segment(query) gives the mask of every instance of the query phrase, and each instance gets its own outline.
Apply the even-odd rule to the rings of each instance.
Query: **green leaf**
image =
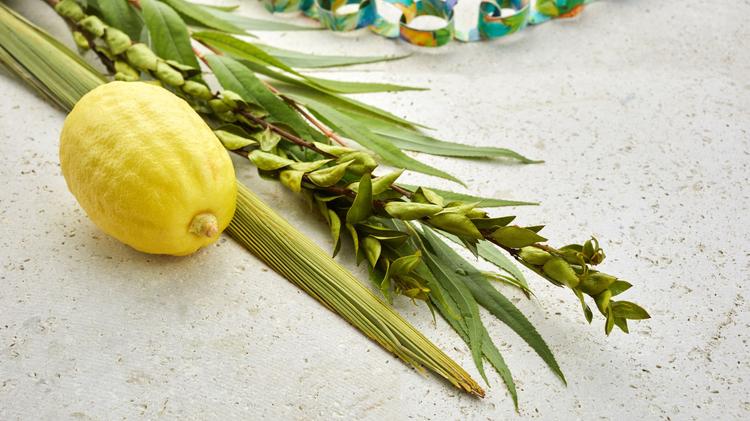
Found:
[[[318,26],[301,26],[278,21],[263,20],[248,17],[238,13],[228,13],[230,10],[218,9],[217,11],[217,6],[201,5],[193,4],[196,6],[203,9],[208,13],[226,22],[230,23],[236,27],[248,31],[300,31],[319,30],[324,28]]]
[[[352,224],[358,223],[368,218],[372,213],[372,192],[371,175],[368,172],[361,177],[357,194],[350,208],[347,213],[346,218],[347,223]]]
[[[483,236],[474,225],[469,218],[464,215],[457,213],[440,213],[430,218],[429,223],[435,227],[463,238],[476,239],[482,239]]]
[[[193,38],[236,58],[258,62],[263,65],[270,65],[291,73],[296,74],[298,73],[287,65],[253,44],[224,33],[207,31],[193,33]]]
[[[312,113],[330,127],[339,133],[355,141],[364,147],[376,153],[387,163],[392,166],[411,170],[461,183],[457,178],[445,172],[413,159],[394,146],[373,133],[364,125],[333,108],[321,103],[308,101],[307,106]]]
[[[190,18],[207,27],[222,31],[236,33],[245,33],[242,29],[229,22],[228,22],[203,8],[183,0],[159,0],[168,4],[180,14]]]
[[[153,0],[140,0],[144,19],[150,35],[151,46],[157,55],[166,60],[174,60],[178,62],[199,69],[199,63],[192,49],[187,27],[178,14],[166,4]]]
[[[346,162],[337,165],[317,170],[309,174],[308,177],[311,182],[321,187],[329,187],[341,180],[345,174],[347,168],[351,162]]]
[[[279,175],[279,181],[285,186],[295,193],[299,193],[301,190],[301,186],[304,174],[304,171],[292,170],[282,170]]]
[[[636,320],[649,319],[650,317],[646,310],[634,303],[627,301],[612,301],[611,304],[612,311],[615,316],[627,319]]]
[[[105,1],[98,1],[98,7],[105,22],[110,25],[123,31],[133,40],[139,40],[143,24],[140,16],[136,9],[131,6],[127,0],[107,0]]]
[[[514,279],[521,289],[527,292],[532,292],[523,274],[519,269],[496,245],[485,240],[480,240],[477,245],[477,254],[483,259],[507,273]],[[462,244],[459,238],[451,234],[445,233],[440,234],[444,236],[457,244]]]
[[[294,130],[298,135],[309,140],[315,140],[310,127],[294,109],[274,94],[244,65],[229,57],[216,55],[206,55],[208,64],[223,87],[237,93],[248,102],[257,103],[269,112],[271,122],[282,123]]]
[[[501,199],[480,197],[466,194],[457,193],[449,191],[430,188],[433,191],[437,193],[445,199],[449,201],[477,202],[479,207],[488,208],[514,206],[520,206],[539,205],[535,202],[517,201]],[[412,191],[415,191],[420,187],[411,185],[400,184],[400,186]]]
[[[520,336],[547,364],[554,373],[560,377],[562,381],[566,382],[563,373],[546,343],[526,317],[503,295],[490,284],[480,271],[475,268],[437,237],[425,235],[430,245],[445,265],[452,268],[456,272],[455,277],[463,282],[479,304],[486,309]]]
[[[356,120],[365,121],[361,115],[408,127],[412,127],[417,126],[426,127],[397,116],[391,113],[381,109],[344,96],[322,90],[313,86],[306,86],[298,83],[298,84],[282,86],[277,87],[292,96],[299,102],[305,104],[309,101],[314,101],[318,103],[323,103],[344,113]]]
[[[391,276],[398,276],[407,275],[413,271],[422,261],[421,257],[421,253],[418,249],[414,254],[400,257],[396,259],[391,263],[390,270]]]
[[[499,228],[492,233],[492,238],[505,247],[514,248],[521,248],[536,243],[546,241],[546,238],[540,236],[533,231],[529,229],[516,226],[507,226]]]
[[[484,327],[480,318],[477,302],[464,282],[459,279],[454,267],[445,259],[444,250],[439,244],[446,245],[425,225],[421,236],[432,248],[436,255],[429,252],[424,252],[424,260],[437,281],[454,301],[465,323],[469,346],[475,364],[486,381],[486,376],[484,372],[482,358],[482,342],[484,338]]]
[[[428,90],[428,88],[413,87],[409,86],[384,83],[356,82],[350,81],[342,81],[332,80],[308,76],[304,76],[305,79],[326,90],[338,93],[350,94],[384,92],[407,91],[419,91]]]
[[[287,77],[282,77],[274,72],[264,72],[270,76],[291,83],[298,83],[302,82],[304,86],[312,87],[317,89],[339,93],[361,93],[395,91],[416,90],[421,89],[401,85],[337,81],[308,76],[302,74],[252,43],[236,38],[230,34],[206,31],[193,34],[193,38],[211,46],[238,59],[247,60],[261,66],[272,66],[302,78],[303,82]]]
[[[489,335],[485,328],[484,333],[484,338],[482,344],[482,350],[485,357],[495,369],[502,379],[506,386],[513,400],[515,409],[518,410],[518,400],[516,388],[510,371],[501,354],[489,336]]]
[[[609,290],[611,291],[612,296],[615,296],[620,294],[626,291],[632,287],[632,286],[633,285],[626,281],[621,280],[617,280],[609,286]]]
[[[336,256],[340,248],[340,243],[341,223],[340,219],[334,211],[329,209],[328,212],[330,224],[330,228],[331,234],[333,241],[333,256]]]
[[[375,267],[380,256],[382,250],[382,246],[380,241],[371,236],[368,236],[363,239],[362,244],[366,256],[371,267]]]
[[[284,158],[274,154],[257,150],[253,150],[248,156],[249,160],[257,167],[261,170],[268,171],[274,171],[288,166],[294,162],[290,159]]]
[[[258,47],[273,55],[277,58],[285,62],[288,66],[299,68],[317,68],[338,67],[380,62],[395,60],[399,60],[410,56],[410,54],[394,56],[331,56],[310,54],[293,51],[265,45],[258,45]]]
[[[408,128],[380,123],[381,124],[373,124],[373,130],[377,133],[387,138],[395,145],[403,149],[436,155],[454,157],[487,159],[492,158],[504,158],[516,160],[522,163],[540,163],[541,161],[530,159],[512,150],[506,148],[488,147],[481,147],[444,141]]]
[[[373,195],[377,195],[382,193],[389,189],[392,184],[398,179],[404,170],[400,169],[384,175],[383,175],[372,180],[372,191]]]
[[[214,133],[219,139],[227,150],[236,150],[250,145],[257,144],[254,140],[231,132],[226,130],[215,130]]]

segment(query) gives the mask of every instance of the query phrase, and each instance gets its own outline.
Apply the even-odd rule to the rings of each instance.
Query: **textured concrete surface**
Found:
[[[430,86],[429,92],[366,96],[367,101],[433,126],[441,137],[471,144],[508,146],[547,161],[545,165],[521,166],[420,157],[462,176],[472,192],[509,198],[542,200],[541,207],[515,209],[523,223],[547,223],[546,235],[561,244],[596,234],[609,252],[605,268],[636,283],[627,296],[648,308],[654,319],[632,325],[632,334],[603,337],[601,319],[587,325],[573,296],[530,275],[537,300],[515,299],[548,341],[570,381],[565,388],[510,330],[483,314],[518,383],[521,409],[517,415],[498,377],[491,372],[489,395],[483,401],[464,396],[433,376],[423,378],[372,343],[228,239],[192,257],[181,259],[141,255],[103,235],[89,222],[66,189],[57,164],[57,138],[64,116],[6,73],[0,73],[0,344],[0,419],[506,419],[747,419],[750,415],[748,344],[749,203],[750,51],[749,3],[664,2],[611,0],[592,5],[579,19],[546,24],[505,40],[471,45],[455,44],[436,51],[418,50],[365,33],[341,36],[328,33],[262,34],[263,39],[278,46],[330,53],[415,53],[409,60],[335,71],[341,79],[387,81]],[[331,246],[322,222],[304,211],[299,199],[271,183],[260,180],[248,166],[238,164],[239,176],[323,247]],[[468,349],[440,319],[434,326],[427,310],[401,300],[396,307],[475,375]],[[67,30],[37,2],[10,1],[67,41]],[[432,178],[413,176],[411,180],[451,187]],[[256,2],[243,2],[246,11],[261,12]],[[345,256],[343,262],[360,273]]]

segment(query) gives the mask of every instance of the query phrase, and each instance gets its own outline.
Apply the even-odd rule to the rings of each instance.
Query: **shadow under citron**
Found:
[[[187,255],[215,241],[230,222],[235,211],[237,190],[234,168],[228,153],[209,127],[187,102],[163,88],[141,82],[113,82],[97,87],[82,97],[65,120],[60,139],[60,157],[62,172],[69,188],[92,221],[103,231],[139,251],[156,254]]]

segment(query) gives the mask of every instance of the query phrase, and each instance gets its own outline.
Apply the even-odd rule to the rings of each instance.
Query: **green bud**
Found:
[[[534,247],[528,246],[522,248],[518,256],[524,261],[530,264],[538,266],[542,266],[548,262],[552,257],[552,255],[545,251]]]
[[[572,267],[564,260],[558,257],[554,257],[546,262],[542,268],[544,273],[558,283],[563,284],[571,288],[575,288],[579,284],[579,279]]]
[[[529,229],[516,226],[506,226],[497,229],[492,234],[493,239],[505,247],[514,248],[521,248],[540,242],[546,241],[546,238],[540,236],[535,232]]]
[[[244,101],[240,95],[232,91],[226,90],[221,92],[221,99],[229,108],[233,110],[237,108],[239,103],[240,104],[244,103]]]
[[[233,111],[220,99],[212,99],[208,101],[208,104],[215,113],[219,114]]]
[[[130,37],[123,32],[115,28],[111,27],[107,27],[105,34],[105,40],[112,54],[119,55],[125,52],[132,43]]]
[[[144,44],[140,43],[130,45],[126,52],[126,57],[130,64],[139,69],[145,71],[156,71],[159,61],[157,56]]]
[[[79,24],[85,31],[98,38],[103,37],[105,30],[105,25],[98,17],[94,16],[89,16],[79,21]]]
[[[81,32],[77,31],[73,31],[72,33],[73,39],[77,47],[82,50],[87,50],[91,47],[90,46],[87,39],[86,38]]]
[[[124,61],[118,60],[114,62],[116,72],[128,77],[128,81],[138,80],[140,77],[140,73],[126,62]],[[126,80],[124,79],[117,79],[120,80]]]
[[[210,90],[209,87],[202,83],[194,81],[189,81],[184,82],[186,83],[182,87],[183,92],[191,96],[204,100],[209,100],[213,98],[213,95]]]
[[[184,79],[181,73],[173,68],[164,61],[158,61],[156,70],[155,70],[154,74],[157,78],[163,82],[168,85],[175,86],[180,86],[185,83]]]
[[[618,279],[616,277],[599,272],[590,272],[589,274],[581,279],[580,289],[588,295],[595,296],[607,289]]]
[[[77,22],[86,17],[86,15],[80,6],[73,0],[63,0],[53,7],[59,14],[76,22]]]

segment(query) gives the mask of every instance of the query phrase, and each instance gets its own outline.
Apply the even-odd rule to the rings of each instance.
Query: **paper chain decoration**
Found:
[[[410,43],[421,46],[436,47],[444,45],[454,38],[460,41],[467,42],[498,38],[518,31],[529,25],[539,24],[551,19],[577,16],[583,9],[584,5],[595,0],[482,0],[479,9],[479,16],[476,26],[466,31],[456,30],[453,21],[454,9],[459,0],[381,0],[385,3],[395,7],[401,12],[400,19],[396,21],[388,20],[378,12],[375,0],[262,0],[266,8],[271,12],[288,12],[301,11],[308,16],[318,20],[326,27],[334,31],[349,31],[366,27],[383,36],[390,38],[400,38]],[[409,25],[417,16],[435,16],[444,20],[446,25],[437,29],[429,30],[415,28]],[[336,13],[339,8],[350,4],[358,4],[357,10],[350,13]]]

